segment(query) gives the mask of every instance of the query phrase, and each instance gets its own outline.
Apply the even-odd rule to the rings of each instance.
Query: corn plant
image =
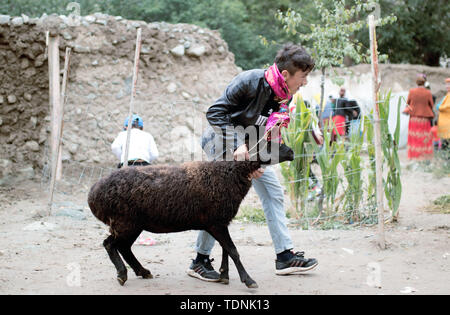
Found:
[[[286,186],[292,201],[294,201],[297,218],[307,214],[306,201],[309,188],[309,178],[311,165],[314,154],[321,170],[322,190],[327,211],[325,217],[331,217],[337,215],[339,207],[335,205],[335,200],[344,200],[344,215],[349,221],[372,222],[376,216],[376,180],[373,111],[366,116],[362,116],[361,123],[364,131],[362,135],[358,133],[352,135],[347,143],[348,150],[346,150],[346,142],[339,135],[336,142],[331,142],[331,132],[335,127],[333,122],[329,121],[330,125],[324,129],[324,142],[321,147],[313,141],[310,131],[315,117],[305,105],[303,100],[299,99],[296,105],[297,111],[293,117],[289,126],[283,133],[283,138],[286,144],[294,150],[295,158],[291,163],[282,163],[282,174],[286,181]],[[397,115],[397,125],[393,136],[388,129],[390,92],[380,102],[380,112],[383,158],[384,167],[387,167],[387,177],[383,179],[385,194],[393,216],[397,215],[401,196],[400,165],[397,151],[398,147],[400,130],[400,117]],[[362,155],[364,140],[366,140],[369,163],[367,168]],[[344,191],[343,198],[335,198],[340,187]],[[321,205],[319,205],[319,216],[316,221],[323,218]],[[363,169],[367,169],[367,179],[363,178]],[[397,106],[397,113],[399,113],[400,105],[400,100]],[[363,212],[364,207],[369,209],[368,213]],[[343,167],[344,175],[339,171]],[[346,178],[346,186],[342,185]],[[367,196],[363,193],[367,190]]]
[[[402,191],[401,178],[401,168],[398,153],[398,149],[400,133],[400,111],[401,99],[400,97],[397,106],[397,118],[395,131],[393,136],[389,131],[388,121],[390,110],[390,104],[391,92],[388,92],[379,106],[380,112],[380,120],[382,150],[384,157],[384,161],[387,163],[388,171],[386,179],[383,179],[385,195],[392,213],[392,218],[396,218],[397,216],[401,198]]]
[[[318,145],[314,143],[317,154],[316,159],[320,167],[322,176],[323,186],[323,193],[325,196],[325,200],[329,216],[337,191],[341,179],[338,173],[338,166],[345,157],[345,148],[344,141],[338,135],[338,141],[330,143],[331,132],[334,128],[325,128],[323,135],[324,141],[322,148],[320,149]],[[335,124],[330,120],[330,124],[334,125]]]
[[[361,203],[363,195],[362,160],[361,153],[364,141],[364,137],[358,133],[351,134],[349,147],[346,158],[341,162],[344,169],[344,173],[347,180],[347,187],[345,193],[344,210],[345,208],[346,216],[349,221],[355,221],[360,219],[358,210]]]
[[[368,180],[367,193],[368,193],[367,200],[369,203],[374,204],[376,203],[376,172],[375,157],[374,134],[374,129],[372,121],[373,121],[373,110],[368,115],[363,117],[364,131],[366,137],[367,149],[369,160],[368,176]]]
[[[308,181],[311,163],[313,158],[308,152],[305,143],[310,142],[311,138],[310,132],[306,131],[311,129],[312,123],[312,114],[300,97],[296,104],[296,110],[292,116],[288,128],[283,130],[283,140],[287,146],[291,147],[294,152],[294,161],[281,164],[282,174],[286,182],[286,186],[291,198],[295,204],[295,209],[297,217],[301,216],[300,209],[305,209],[305,202],[308,191],[309,183]]]

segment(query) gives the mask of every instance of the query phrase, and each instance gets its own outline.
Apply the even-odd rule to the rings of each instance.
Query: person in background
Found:
[[[345,137],[346,134],[347,118],[350,115],[347,108],[347,101],[348,101],[346,89],[342,87],[339,92],[339,97],[336,101],[334,112],[333,121],[335,125],[332,134],[331,138],[331,142],[336,142],[338,133],[341,137]]]
[[[438,135],[438,127],[439,126],[435,125],[431,127],[431,129],[433,140],[433,146],[435,151],[441,150],[442,148],[442,144],[441,140]]]
[[[437,123],[439,115],[437,106],[434,106],[433,109],[434,114],[434,118],[431,121],[431,129],[433,140],[433,146],[435,151],[441,150],[442,146],[442,144],[441,140],[438,135],[438,128]],[[424,85],[425,88],[431,92],[431,87],[429,81],[426,81]],[[433,104],[436,104],[436,96],[432,93]],[[423,77],[426,79],[426,76]]]
[[[426,81],[424,85],[424,87],[430,91],[431,93],[431,87],[429,81]],[[436,96],[432,94],[433,103],[435,104],[436,102]]]
[[[341,87],[339,91],[339,98],[342,99],[348,99],[348,97],[346,89],[343,87]]]
[[[434,117],[433,108],[433,101],[431,92],[424,87],[426,80],[423,74],[419,74],[416,79],[417,87],[410,89],[407,100],[407,106],[403,113],[411,116],[410,117],[408,131],[408,159],[417,160],[430,160],[434,157],[433,150],[433,139],[431,129],[431,121]]]
[[[433,110],[434,114],[434,118],[432,119],[431,124],[432,127],[437,125],[437,121],[438,115],[437,109],[434,105]],[[431,87],[429,81],[426,81],[424,85],[425,88],[431,92]],[[436,96],[432,94],[433,104],[436,104]],[[426,79],[426,76],[425,77]]]
[[[150,133],[143,131],[143,121],[141,117],[135,114],[132,117],[132,126],[129,145],[128,156],[128,166],[143,166],[151,164],[154,160],[158,158],[159,154],[156,144],[153,137]],[[127,137],[128,117],[124,120],[123,131],[118,134],[111,146],[112,151],[116,157],[120,160],[119,169],[123,166],[125,159],[125,148]]]
[[[324,112],[323,110],[322,117],[324,127],[328,126],[330,119],[331,121],[334,115],[334,109],[336,101],[336,97],[332,95],[330,95],[325,105]]]
[[[361,110],[356,100],[348,100],[347,103],[347,107],[349,115],[348,133],[350,136],[355,135],[361,135],[360,125],[361,115]]]
[[[447,93],[445,97],[440,101],[436,107],[439,113],[438,124],[438,135],[441,139],[442,143],[442,149],[450,149],[450,77],[445,80],[446,85]]]

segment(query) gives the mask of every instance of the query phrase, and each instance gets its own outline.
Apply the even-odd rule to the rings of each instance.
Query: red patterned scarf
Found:
[[[286,104],[292,97],[292,96],[283,76],[280,72],[276,64],[271,65],[265,73],[265,78],[271,87],[277,97],[280,104]]]
[[[283,76],[280,72],[275,62],[265,73],[265,78],[276,95],[276,100],[280,103],[280,108],[279,112],[273,112],[269,117],[266,125],[265,132],[268,141],[272,140],[270,134],[273,128],[273,132],[278,132],[277,138],[278,142],[281,142],[281,138],[280,127],[287,127],[290,121],[288,108],[287,104],[292,97],[292,96]]]

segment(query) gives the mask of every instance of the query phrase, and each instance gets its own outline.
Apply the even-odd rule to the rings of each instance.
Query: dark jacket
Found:
[[[213,126],[221,126],[232,124],[236,126],[239,125],[246,127],[254,124],[265,107],[269,103],[277,112],[280,106],[274,99],[275,94],[266,80],[264,74],[266,70],[260,69],[243,72],[235,77],[227,87],[222,95],[208,110],[206,116],[209,123]]]
[[[361,110],[356,100],[350,100],[346,102],[347,109],[348,109],[350,113],[349,120],[354,120],[361,119]]]
[[[234,130],[231,132],[227,130],[227,126],[235,127],[240,126],[244,128],[255,125],[259,126],[263,128],[267,121],[267,116],[270,112],[279,110],[279,104],[274,100],[275,94],[266,80],[264,74],[266,70],[260,69],[256,69],[243,72],[236,76],[226,88],[224,92],[207,111],[206,117],[210,125],[204,132],[202,138],[202,147],[209,156],[219,156],[229,150],[233,152],[241,145],[245,143],[245,133]],[[210,142],[220,143],[224,144],[223,150],[220,150],[213,145],[206,147]],[[215,149],[215,152],[211,152],[210,149]],[[219,141],[217,136],[222,137]],[[220,142],[213,141],[215,138]],[[262,113],[265,112],[266,116]]]
[[[338,116],[351,117],[351,109],[348,108],[348,99],[346,98],[338,98],[336,101],[336,105],[334,111],[334,116]]]

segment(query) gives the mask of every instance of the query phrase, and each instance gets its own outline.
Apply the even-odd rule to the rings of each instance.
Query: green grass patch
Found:
[[[433,201],[433,210],[444,214],[450,214],[450,195],[444,195],[438,198]]]
[[[266,220],[263,209],[253,207],[251,206],[245,205],[240,207],[239,211],[235,219],[242,222],[248,223],[248,222],[261,224],[266,223]]]
[[[434,163],[433,171],[433,175],[437,178],[442,178],[448,176],[450,176],[450,149],[445,149],[447,150],[441,150],[436,152],[435,155]]]

